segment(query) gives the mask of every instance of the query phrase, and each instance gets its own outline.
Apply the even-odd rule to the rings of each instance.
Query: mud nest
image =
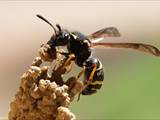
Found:
[[[43,44],[39,50],[39,53],[40,57],[36,57],[29,68],[21,77],[21,81],[19,89],[16,94],[13,101],[11,102],[10,107],[9,116],[9,120],[74,120],[76,119],[75,115],[71,112],[70,113],[69,106],[70,104],[73,100],[75,96],[81,92],[83,88],[83,84],[79,81],[76,81],[76,77],[72,76],[67,79],[69,80],[64,80],[62,75],[69,71],[70,67],[69,65],[64,68],[64,63],[66,59],[56,52],[57,48],[53,49],[56,51],[51,50],[50,46],[47,44],[44,45]],[[53,63],[55,64],[49,65],[43,65],[47,62]]]

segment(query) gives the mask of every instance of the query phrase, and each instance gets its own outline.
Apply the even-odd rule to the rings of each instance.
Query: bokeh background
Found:
[[[78,30],[85,34],[89,34],[107,26],[114,26],[118,28],[122,36],[121,38],[114,38],[112,42],[141,42],[151,44],[160,48],[160,2],[156,1],[140,1],[113,1],[115,2],[107,1],[87,1],[89,2],[81,1],[54,1],[56,2],[48,1],[47,2],[41,1],[22,1],[24,2],[16,1],[0,1],[0,69],[0,115],[1,119],[8,116],[9,105],[19,86],[20,82],[19,78],[28,68],[35,56],[38,56],[37,51],[41,44],[49,40],[53,32],[50,26],[34,16],[38,13],[41,14],[51,21],[53,24],[57,23],[61,24],[64,28],[68,28],[70,30]],[[81,96],[81,100],[73,102],[70,109],[76,114],[77,118],[81,120],[88,119],[127,119],[125,120],[134,119],[160,119],[160,58],[144,53],[123,49],[95,49],[95,56],[101,60],[105,69],[105,80],[102,89],[96,94],[92,96]],[[74,68],[77,73],[79,69]],[[111,41],[111,39],[106,39],[106,41]]]

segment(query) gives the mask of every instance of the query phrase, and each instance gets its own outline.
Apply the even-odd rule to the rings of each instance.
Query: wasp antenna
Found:
[[[38,14],[36,16],[50,25],[54,30],[55,34],[57,33],[55,27],[46,19],[42,16]]]
[[[58,24],[56,24],[56,26],[59,30],[60,32],[62,30],[60,25]]]

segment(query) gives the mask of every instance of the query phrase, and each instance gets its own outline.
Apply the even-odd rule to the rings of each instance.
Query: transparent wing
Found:
[[[151,45],[140,43],[93,43],[92,45],[94,46],[92,47],[101,46],[115,48],[128,48],[141,51],[144,52],[157,56],[160,56],[160,50],[157,48]]]
[[[104,38],[109,37],[120,37],[120,34],[117,28],[113,27],[107,27],[109,28],[104,28],[100,30],[95,32],[88,36],[90,39]]]

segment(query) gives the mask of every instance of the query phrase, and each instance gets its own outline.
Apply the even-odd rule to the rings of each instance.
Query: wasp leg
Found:
[[[92,81],[97,67],[96,64],[93,64],[92,66],[93,68],[88,80],[87,79],[87,84],[84,86],[87,87]]]
[[[57,54],[58,53],[65,56],[66,58],[67,56],[67,59],[64,64],[64,66],[68,65],[71,61],[73,59],[75,59],[75,55],[73,54],[67,53],[69,52],[61,51],[57,50]]]
[[[63,66],[59,70],[61,71],[64,71],[64,70],[67,72],[64,72],[64,74],[70,72],[72,68],[73,62],[75,58],[75,55],[73,54],[64,53],[64,54],[63,53],[59,53],[62,54],[67,57],[66,60],[64,61]],[[65,54],[65,55],[64,54]]]
[[[77,103],[80,99],[81,93],[80,92],[77,99]]]
[[[85,66],[83,66],[81,71],[78,75],[76,80],[77,82],[84,73],[85,71]],[[77,100],[78,102],[80,99],[80,97],[81,93],[79,93]],[[83,87],[82,91],[84,89]]]
[[[76,80],[77,82],[84,73],[85,71],[85,66],[83,66],[81,71],[78,75]]]
[[[70,61],[70,63],[66,64],[63,68],[65,67],[65,72],[66,70],[65,74],[70,72],[72,68],[74,61]]]
[[[66,66],[69,62],[70,64],[71,60],[75,58],[75,55],[74,54],[70,54],[67,60],[65,61],[64,66]]]

